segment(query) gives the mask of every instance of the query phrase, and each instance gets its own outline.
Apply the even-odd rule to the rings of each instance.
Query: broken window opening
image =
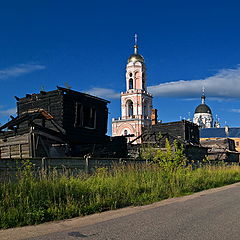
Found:
[[[82,105],[80,103],[76,103],[75,116],[75,127],[82,127]]]
[[[96,112],[95,108],[89,107],[83,107],[83,127],[90,128],[95,128],[96,118]]]
[[[79,103],[77,103],[76,106],[76,110],[75,115],[76,113],[75,120],[75,127],[81,127],[88,128],[92,128],[92,129],[96,128],[96,109],[92,107],[84,106]]]

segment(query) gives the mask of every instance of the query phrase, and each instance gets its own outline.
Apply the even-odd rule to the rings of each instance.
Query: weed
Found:
[[[16,181],[0,183],[0,228],[6,228],[19,226],[36,224],[48,221],[57,220],[90,214],[132,205],[139,205],[146,204],[172,197],[184,195],[210,188],[232,183],[240,181],[240,167],[236,166],[207,166],[193,170],[188,167],[182,167],[185,163],[183,152],[180,147],[174,154],[166,144],[167,153],[157,153],[153,164],[115,166],[113,170],[109,171],[103,168],[96,171],[96,174],[90,175],[80,175],[76,177],[65,174],[58,174],[54,172],[48,174],[40,177],[33,174],[31,166],[27,164],[23,169]]]

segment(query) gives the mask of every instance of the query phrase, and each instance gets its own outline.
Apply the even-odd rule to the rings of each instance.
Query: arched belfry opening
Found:
[[[146,90],[145,87],[146,89],[146,84],[145,77],[146,79],[145,72],[143,72],[142,75],[142,89]]]
[[[133,79],[131,77],[129,80],[129,89],[133,89]]]
[[[127,114],[125,114],[129,117],[132,117],[133,115],[133,102],[130,100],[129,99],[126,103],[126,108]]]
[[[147,118],[149,115],[149,105],[148,101],[144,101],[143,108],[143,112],[144,118]]]

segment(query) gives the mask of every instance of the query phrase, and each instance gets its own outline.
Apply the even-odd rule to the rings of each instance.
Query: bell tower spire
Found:
[[[202,100],[202,104],[205,104],[205,98],[206,100],[205,91],[205,87],[203,85],[202,90],[202,94],[201,98]]]
[[[138,37],[136,33],[134,36],[134,43],[135,41],[134,48],[134,54],[137,55],[138,53],[138,43],[137,45]]]

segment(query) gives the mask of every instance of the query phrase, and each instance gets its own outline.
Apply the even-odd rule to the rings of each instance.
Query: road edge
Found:
[[[158,207],[167,205],[178,202],[182,202],[197,198],[203,196],[222,191],[239,186],[240,186],[240,182],[238,182],[233,184],[215,188],[210,189],[195,193],[190,195],[172,198],[164,200],[147,205],[134,207],[132,206],[115,210],[112,210],[100,213],[96,213],[91,215],[58,221],[48,222],[37,225],[27,226],[7,229],[5,230],[0,230],[0,240],[19,240],[36,237],[56,232],[69,230],[76,227],[82,227],[98,223],[133,214]]]

